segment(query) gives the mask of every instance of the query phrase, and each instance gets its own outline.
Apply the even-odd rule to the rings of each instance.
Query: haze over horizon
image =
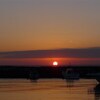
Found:
[[[85,65],[85,66],[89,65],[94,66],[92,65],[99,66],[100,64],[100,48],[96,48],[96,47],[94,48],[87,48],[81,49],[83,48],[79,49],[80,48],[76,49],[59,49],[53,50],[55,49],[51,50],[36,50],[22,51],[6,52],[0,52],[0,65],[12,65],[17,66],[15,65],[21,66],[19,65],[28,66],[33,66],[37,65],[41,66],[52,65],[53,61],[57,61],[61,67],[63,65],[68,65],[70,64],[75,66],[76,65],[81,65],[81,66]]]
[[[38,50],[30,50],[18,51],[14,51],[0,52],[0,58],[46,58],[46,57],[48,58],[53,57],[57,57],[61,58],[61,57],[63,58],[68,57],[66,58],[70,57],[73,58],[71,57],[86,58],[100,58],[100,47],[92,47],[90,48],[67,48],[53,49]]]

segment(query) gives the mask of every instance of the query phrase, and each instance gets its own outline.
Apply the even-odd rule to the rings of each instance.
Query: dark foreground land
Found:
[[[35,79],[33,78],[64,78],[64,74],[66,77],[66,73],[72,76],[71,78],[75,75],[77,75],[78,73],[79,77],[80,78],[84,78],[95,79],[100,80],[100,66],[55,66],[57,67],[49,66],[41,66],[35,67],[37,66],[30,66],[32,67],[28,66],[0,66],[0,78],[27,78],[27,79],[31,78]]]

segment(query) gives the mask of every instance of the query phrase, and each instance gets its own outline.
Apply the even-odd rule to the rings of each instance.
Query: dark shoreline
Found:
[[[65,70],[70,68],[74,70],[75,72],[80,74],[80,78],[93,78],[94,77],[89,77],[88,74],[88,73],[92,74],[90,73],[100,73],[100,66],[55,66],[57,67],[49,66],[37,66],[39,67],[33,66],[0,66],[0,78],[25,78],[29,79],[30,77],[30,73],[34,74],[38,73],[40,79],[41,78],[63,78],[62,73],[63,71],[67,71]]]

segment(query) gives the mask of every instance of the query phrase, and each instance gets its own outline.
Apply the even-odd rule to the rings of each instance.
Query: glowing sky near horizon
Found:
[[[6,65],[17,66],[54,66],[52,65],[56,60],[58,62],[58,66],[100,66],[100,58],[12,58],[14,59],[8,58],[9,59],[5,58],[4,59],[0,59],[0,65],[2,66]]]
[[[35,50],[46,49],[67,48],[74,48],[95,47],[99,47],[100,45],[100,0],[0,0],[0,51],[7,51],[28,50]]]

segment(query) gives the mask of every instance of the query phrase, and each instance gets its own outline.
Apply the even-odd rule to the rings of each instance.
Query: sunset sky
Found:
[[[49,49],[70,48],[78,48],[95,47],[99,47],[100,45],[100,0],[0,0],[0,51],[10,51],[31,50],[36,50]]]
[[[0,52],[18,51],[37,50],[53,50],[70,48],[77,49],[81,48],[84,50],[79,53],[77,51],[72,54],[69,51],[70,55],[63,58],[64,53],[62,52],[61,51],[60,56],[54,53],[53,52],[53,57],[50,58],[50,53],[46,54],[47,58],[43,57],[44,58],[40,60],[42,52],[38,51],[39,53],[40,58],[36,59],[33,59],[29,60],[35,55],[30,54],[30,56],[26,53],[25,52],[18,56],[18,52],[8,54],[0,53],[0,65],[9,64],[22,65],[26,63],[31,65],[34,64],[47,64],[51,65],[53,61],[57,60],[61,64],[67,64],[71,62],[74,64],[89,65],[89,64],[96,65],[94,64],[100,65],[100,34],[100,0],[0,0]],[[89,54],[87,51],[83,49],[85,48],[89,48],[92,47],[98,47],[98,50],[91,49]],[[26,54],[28,55],[28,59],[25,59]],[[79,55],[78,60],[75,55]],[[66,50],[67,54],[69,53]],[[83,55],[85,56],[81,56],[81,54]],[[91,51],[92,50],[93,54]],[[23,55],[25,56],[20,56]],[[9,58],[12,57],[14,58]]]

